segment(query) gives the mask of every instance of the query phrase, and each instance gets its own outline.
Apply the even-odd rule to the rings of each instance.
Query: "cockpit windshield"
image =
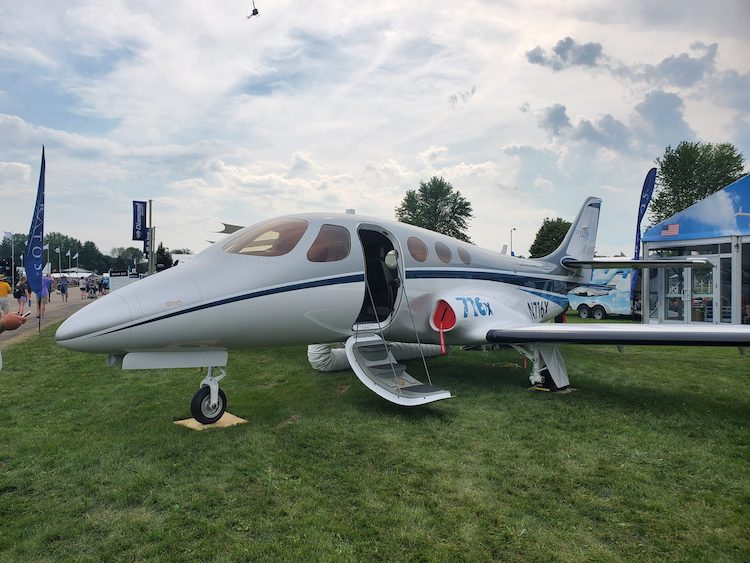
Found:
[[[292,251],[304,235],[308,227],[308,222],[300,219],[281,218],[267,221],[255,226],[223,247],[226,252],[237,254],[270,257],[283,255]]]

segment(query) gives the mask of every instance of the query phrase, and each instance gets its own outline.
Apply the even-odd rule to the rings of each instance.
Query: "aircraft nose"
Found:
[[[55,334],[55,341],[62,346],[75,350],[97,352],[109,339],[106,334],[96,334],[109,329],[113,329],[131,321],[133,317],[129,306],[123,298],[113,293],[89,304],[64,321]],[[119,340],[125,340],[126,333],[119,332]],[[107,347],[100,350],[106,351]]]

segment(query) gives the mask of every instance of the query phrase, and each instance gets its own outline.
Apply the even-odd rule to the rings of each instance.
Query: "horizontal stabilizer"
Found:
[[[624,268],[665,268],[670,267],[715,266],[710,260],[703,258],[658,259],[646,259],[642,260],[628,259],[606,259],[578,260],[567,257],[561,260],[562,265],[568,268],[591,267],[595,269]]]
[[[554,343],[660,345],[734,346],[739,347],[750,347],[750,327],[733,326],[657,325],[605,323],[589,324],[561,324],[541,323],[505,329],[490,330],[486,337],[488,342],[508,344],[539,343],[545,342]]]

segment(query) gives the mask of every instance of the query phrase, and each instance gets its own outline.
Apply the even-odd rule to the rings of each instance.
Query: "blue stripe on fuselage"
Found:
[[[146,320],[110,331],[104,334],[110,334],[124,330],[152,323],[158,321],[214,307],[250,299],[288,292],[326,286],[360,282],[364,281],[364,273],[331,278],[328,278],[298,283],[266,289],[206,303]]]
[[[550,292],[561,296],[566,295],[571,290],[586,284],[546,278],[540,278],[505,272],[493,272],[473,270],[413,270],[406,273],[406,279],[457,279],[480,280],[497,282]]]
[[[517,274],[469,270],[407,270],[406,279],[453,279],[484,280],[514,285],[533,293],[532,289],[543,290],[557,295],[535,294],[560,304],[559,300],[571,289],[578,287],[583,284],[542,278],[536,278]],[[350,283],[363,282],[365,278],[364,273],[295,283],[262,290],[209,302],[166,314],[112,330],[102,334],[110,334],[186,314],[215,307],[250,299],[288,292],[326,286]]]

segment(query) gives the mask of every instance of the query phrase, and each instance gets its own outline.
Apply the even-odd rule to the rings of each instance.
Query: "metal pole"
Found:
[[[12,280],[12,287],[15,292],[15,265],[14,242],[14,234],[15,233],[11,232],[11,238],[12,260],[11,274]]]
[[[148,276],[154,273],[154,226],[153,220],[154,204],[153,200],[149,199],[148,202],[148,231],[150,240],[148,244]]]
[[[513,231],[517,230],[516,229],[514,226],[510,231],[510,255],[513,256]]]

